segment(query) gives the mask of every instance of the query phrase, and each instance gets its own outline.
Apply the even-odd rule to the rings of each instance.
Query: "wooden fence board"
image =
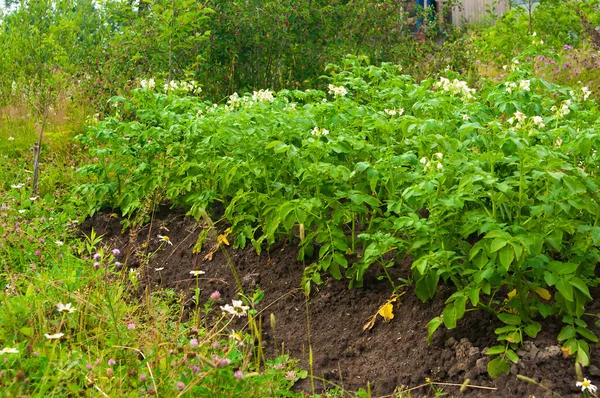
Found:
[[[465,23],[475,23],[482,22],[488,13],[492,10],[499,17],[509,10],[509,0],[461,0],[462,7],[452,7],[452,20],[453,24],[458,25]]]

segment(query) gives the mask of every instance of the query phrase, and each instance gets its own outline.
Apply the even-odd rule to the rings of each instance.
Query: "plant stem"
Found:
[[[38,140],[34,145],[34,162],[33,167],[34,171],[33,184],[33,194],[36,195],[38,194],[39,165],[39,158],[43,137],[44,131],[46,126],[48,113],[48,105],[45,105],[42,123],[39,134]]]

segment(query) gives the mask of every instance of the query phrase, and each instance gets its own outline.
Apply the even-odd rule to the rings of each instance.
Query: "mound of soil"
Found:
[[[193,249],[200,233],[207,226],[182,216],[165,212],[156,216],[151,224],[122,234],[119,220],[106,214],[99,214],[87,220],[81,227],[86,234],[93,229],[103,236],[102,244],[126,252],[126,268],[140,267],[142,289],[171,288],[190,293],[197,283],[190,270],[201,270],[205,272],[199,279],[202,299],[207,299],[211,292],[220,290],[223,304],[237,298],[237,285],[231,269],[233,265],[245,292],[251,292],[258,287],[266,293],[258,309],[263,319],[263,346],[269,356],[276,356],[284,352],[299,360],[302,367],[309,369],[309,345],[313,354],[314,389],[318,393],[337,385],[350,392],[369,385],[374,397],[412,388],[411,397],[434,396],[434,391],[425,382],[426,378],[441,383],[438,387],[453,396],[478,397],[551,397],[552,391],[563,396],[579,396],[573,357],[564,359],[556,337],[562,325],[556,320],[543,320],[543,330],[535,340],[526,342],[519,353],[521,361],[511,367],[510,375],[492,379],[486,373],[488,358],[485,354],[486,347],[496,344],[494,329],[500,326],[492,316],[481,311],[468,312],[455,330],[438,329],[429,346],[426,341],[428,321],[442,312],[445,298],[452,292],[442,286],[433,301],[424,304],[418,301],[410,286],[394,305],[394,318],[388,322],[379,317],[371,330],[363,331],[363,327],[393,292],[387,279],[377,277],[378,270],[368,271],[363,288],[349,290],[346,281],[327,279],[324,284],[314,287],[308,300],[299,288],[304,267],[297,260],[297,249],[292,245],[282,245],[258,256],[253,248],[216,250],[211,257],[211,242],[205,243],[203,252],[194,255]],[[410,276],[410,260],[402,259],[391,270],[393,279]],[[596,385],[600,381],[600,360],[592,353],[592,366],[583,370]],[[312,393],[312,382],[306,378],[295,387],[299,390]],[[529,377],[547,388],[517,380],[517,374]],[[158,234],[168,236],[174,245],[160,245]],[[589,311],[599,313],[599,300],[595,300]],[[145,253],[153,253],[148,264],[141,266]],[[469,386],[460,391],[460,386],[468,379]],[[271,317],[275,317],[275,329],[270,328]],[[594,353],[600,346],[596,344],[590,347]]]

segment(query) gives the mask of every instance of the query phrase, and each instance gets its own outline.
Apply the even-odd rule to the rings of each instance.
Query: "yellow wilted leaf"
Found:
[[[405,292],[395,293],[387,300],[385,304],[381,305],[378,310],[367,322],[363,327],[363,331],[371,329],[374,325],[376,321],[378,315],[384,318],[385,321],[389,321],[394,318],[393,309],[393,303],[397,301],[399,297],[403,295]]]
[[[369,317],[369,321],[363,326],[363,331],[368,330],[369,330],[374,326],[376,319],[377,313],[370,318]]]
[[[384,318],[385,321],[389,321],[394,318],[393,309],[393,304],[389,301],[383,305],[379,308],[378,313],[380,315]]]
[[[544,300],[550,300],[552,297],[551,293],[546,289],[545,288],[537,287],[533,289],[537,295]]]
[[[228,241],[226,236],[224,234],[220,234],[217,239],[219,244],[222,244],[229,245],[229,241]]]
[[[567,358],[572,354],[570,345],[566,347],[561,347],[562,355],[563,353],[563,358]]]
[[[514,289],[507,294],[508,299],[511,299],[516,296],[517,292],[517,291],[518,290]]]

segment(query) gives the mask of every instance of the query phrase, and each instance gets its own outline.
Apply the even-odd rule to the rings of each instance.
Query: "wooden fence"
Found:
[[[451,13],[452,23],[456,25],[461,25],[465,23],[478,23],[484,21],[487,16],[493,13],[497,16],[501,16],[510,9],[509,0],[460,0],[461,6],[459,7],[453,7]]]

